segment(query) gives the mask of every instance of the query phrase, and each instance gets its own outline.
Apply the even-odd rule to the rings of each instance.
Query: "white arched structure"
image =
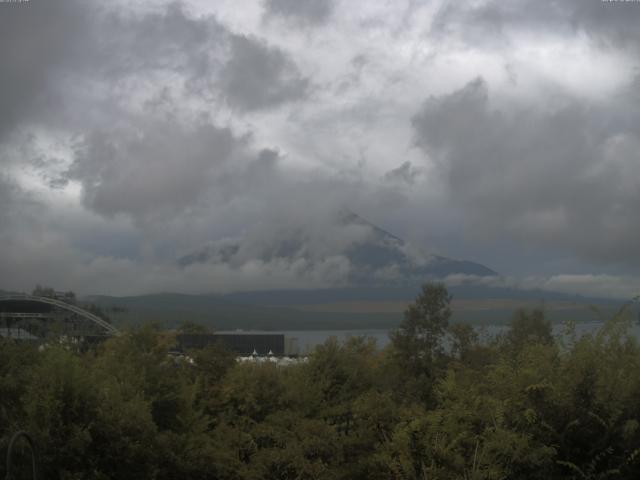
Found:
[[[74,313],[102,327],[109,335],[119,335],[120,333],[115,327],[101,318],[83,309],[78,307],[53,298],[23,294],[11,294],[9,295],[0,295],[0,302],[7,301],[28,301],[51,305]]]

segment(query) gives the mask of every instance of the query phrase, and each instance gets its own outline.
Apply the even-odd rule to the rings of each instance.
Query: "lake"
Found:
[[[242,333],[269,334],[282,334],[290,338],[296,338],[301,354],[306,354],[313,350],[316,346],[322,344],[331,337],[335,337],[338,341],[343,342],[352,337],[364,336],[375,339],[378,346],[383,348],[390,342],[389,335],[391,330],[385,329],[358,329],[356,330],[281,330],[277,331],[243,330]],[[476,327],[481,339],[486,340],[506,331],[509,326],[501,325],[489,325],[487,326]],[[587,334],[592,334],[596,332],[603,326],[602,322],[575,323],[575,331],[577,337]],[[558,337],[563,336],[566,329],[566,324],[553,324],[553,334]],[[631,330],[636,337],[640,339],[640,325],[633,323]],[[238,333],[238,331],[221,331],[218,333]]]

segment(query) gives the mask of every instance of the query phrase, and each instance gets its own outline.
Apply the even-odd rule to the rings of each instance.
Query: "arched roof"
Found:
[[[23,294],[11,294],[7,295],[0,295],[0,302],[5,301],[21,301],[36,302],[41,304],[45,304],[57,307],[74,313],[100,326],[110,335],[119,335],[120,333],[115,327],[101,318],[79,307],[61,301],[53,298]]]

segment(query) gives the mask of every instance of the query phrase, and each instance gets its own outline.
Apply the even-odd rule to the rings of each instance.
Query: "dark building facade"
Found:
[[[237,354],[243,356],[251,355],[255,352],[259,355],[268,355],[270,351],[275,356],[285,356],[285,334],[178,334],[176,338],[178,347],[181,351],[202,348],[212,344],[218,343]]]

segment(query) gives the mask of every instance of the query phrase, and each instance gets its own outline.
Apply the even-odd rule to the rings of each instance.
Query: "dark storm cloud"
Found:
[[[591,260],[638,263],[640,227],[636,221],[640,198],[640,137],[637,130],[621,110],[592,105],[563,97],[552,107],[529,108],[515,107],[502,111],[491,108],[488,86],[482,79],[477,79],[454,93],[428,99],[412,120],[417,145],[438,163],[449,184],[452,202],[464,207],[473,230],[499,236],[506,235],[521,242],[565,248]]]
[[[133,13],[126,10],[113,12],[103,15],[100,25],[102,30],[98,35],[102,40],[102,48],[106,62],[100,73],[109,76],[135,75],[149,71],[166,69],[176,71],[187,76],[212,74],[211,70],[217,67],[215,62],[216,56],[227,41],[228,30],[212,16],[192,17],[181,3],[169,3],[161,10],[144,13]]]
[[[403,4],[353,3],[344,18],[338,18],[334,0],[259,0],[234,12],[229,2],[209,2],[216,15],[199,13],[197,3],[103,3],[75,0],[0,3],[0,192],[0,271],[10,271],[22,289],[40,281],[97,292],[201,291],[286,286],[341,284],[350,267],[340,252],[362,234],[334,228],[330,213],[347,206],[397,235],[442,247],[442,254],[459,256],[481,261],[500,254],[519,266],[521,249],[469,247],[461,232],[465,220],[472,231],[540,246],[540,258],[559,249],[610,262],[640,258],[636,240],[640,234],[634,214],[639,206],[640,101],[638,80],[625,91],[603,88],[603,80],[577,99],[548,83],[548,63],[509,56],[509,41],[514,39],[516,56],[530,51],[558,64],[565,45],[574,45],[578,66],[566,73],[569,89],[580,83],[580,74],[594,70],[585,55],[593,53],[613,69],[613,79],[625,83],[621,65],[638,43],[638,5],[592,1],[445,2],[433,24],[428,2],[411,1],[414,14],[397,29]],[[176,259],[207,244],[243,234],[246,239],[236,265],[214,264],[178,269]],[[512,65],[514,81],[505,97],[480,79],[455,92],[428,99],[409,125],[408,120],[427,93],[458,85],[482,71],[493,82],[503,64]],[[269,252],[291,238],[303,238],[302,255],[269,261]],[[321,42],[312,35],[299,35],[289,42],[290,29],[326,26],[334,19]],[[346,77],[341,89],[314,88],[312,83],[335,84]],[[406,146],[412,132],[424,156]],[[421,43],[426,30],[437,36],[437,42]],[[504,98],[522,93],[517,106]],[[441,172],[447,186],[439,185],[434,172]],[[423,53],[435,61],[425,67]]]
[[[384,179],[388,181],[405,183],[411,185],[413,185],[422,172],[421,168],[414,167],[410,161],[407,161],[398,167],[389,171],[384,175]]]
[[[293,60],[283,51],[256,37],[235,34],[211,16],[191,17],[180,4],[169,4],[165,11],[135,17],[110,16],[106,26],[106,32],[121,32],[113,40],[112,50],[115,60],[111,62],[113,71],[138,75],[147,71],[161,69],[170,70],[182,76],[188,93],[209,101],[223,100],[232,108],[243,111],[260,110],[276,107],[284,103],[302,98],[306,92],[309,82],[299,71]]]
[[[326,23],[330,17],[334,7],[333,0],[265,0],[264,4],[267,15],[277,17],[304,24],[315,25]]]
[[[0,79],[0,143],[4,134],[23,126],[51,128],[77,139],[72,166],[66,175],[50,174],[55,158],[50,154],[18,156],[16,161],[32,165],[52,188],[65,188],[70,180],[78,181],[83,189],[83,203],[91,210],[109,216],[125,212],[138,220],[181,210],[197,201],[205,190],[213,188],[209,183],[240,141],[228,128],[218,128],[208,120],[193,121],[209,107],[218,108],[225,103],[242,112],[272,108],[303,96],[309,84],[287,54],[257,38],[235,34],[212,16],[193,16],[181,2],[150,10],[104,10],[95,3],[66,0],[51,2],[35,0],[24,4],[0,4],[0,57],[3,73]],[[14,142],[34,143],[33,135],[22,135]],[[195,112],[189,110],[190,102],[195,102]],[[142,105],[138,98],[148,99]],[[26,152],[28,147],[16,146]]]
[[[310,82],[300,72],[294,61],[280,48],[268,45],[263,39],[234,33],[211,16],[191,17],[181,4],[169,4],[164,11],[139,17],[110,15],[105,23],[105,37],[111,38],[110,50],[113,54],[106,75],[139,75],[158,70],[167,70],[177,73],[184,81],[186,92],[201,100],[212,102],[223,101],[233,109],[242,111],[263,110],[276,107],[287,102],[301,99],[307,91]],[[115,37],[110,32],[120,32]]]
[[[539,1],[525,0],[516,0],[508,2],[492,0],[475,4],[464,2],[448,2],[438,11],[433,24],[433,32],[441,34],[457,33],[471,41],[483,43],[499,43],[504,41],[504,34],[536,31],[543,34],[572,36],[582,32],[604,46],[640,47],[640,30],[637,25],[640,20],[640,9],[637,2],[592,0]]]
[[[8,178],[0,173],[0,236],[7,225],[8,217],[12,209],[14,201],[17,196],[18,192],[17,186]]]
[[[78,145],[75,160],[68,173],[68,178],[80,181],[83,187],[85,205],[97,212],[107,215],[126,213],[136,218],[175,213],[197,201],[202,192],[210,187],[211,180],[230,157],[236,141],[229,129],[219,129],[207,124],[189,126],[170,121],[160,121],[126,128],[95,131],[90,134]]]
[[[231,58],[223,68],[221,78],[221,86],[229,105],[240,110],[259,110],[273,107],[286,102],[301,99],[307,92],[309,85],[309,81],[303,77],[291,59],[279,49],[267,46],[255,38],[238,35],[233,35],[230,41]]]
[[[122,112],[98,114],[95,110],[98,103],[103,101],[107,110],[119,102],[126,106],[136,82],[160,91],[177,79],[185,88],[178,93],[194,95],[199,101],[206,97],[209,102],[225,100],[232,106],[242,110],[265,109],[302,97],[309,84],[287,54],[257,38],[235,34],[211,16],[194,16],[180,3],[171,3],[151,11],[109,10],[95,2],[34,0],[24,3],[0,3],[0,60],[2,64],[0,83],[0,140],[10,131],[25,123],[34,122],[83,130],[89,118],[97,117],[109,124],[111,119],[104,117]]]
[[[60,105],[60,100],[49,87],[53,78],[64,76],[65,70],[76,68],[83,51],[87,44],[93,42],[90,36],[89,19],[81,2],[70,0],[53,1],[35,0],[30,2],[17,4],[8,2],[0,3],[0,67],[2,72],[0,76],[0,142],[6,133],[27,117],[37,118],[38,113],[45,109]]]

